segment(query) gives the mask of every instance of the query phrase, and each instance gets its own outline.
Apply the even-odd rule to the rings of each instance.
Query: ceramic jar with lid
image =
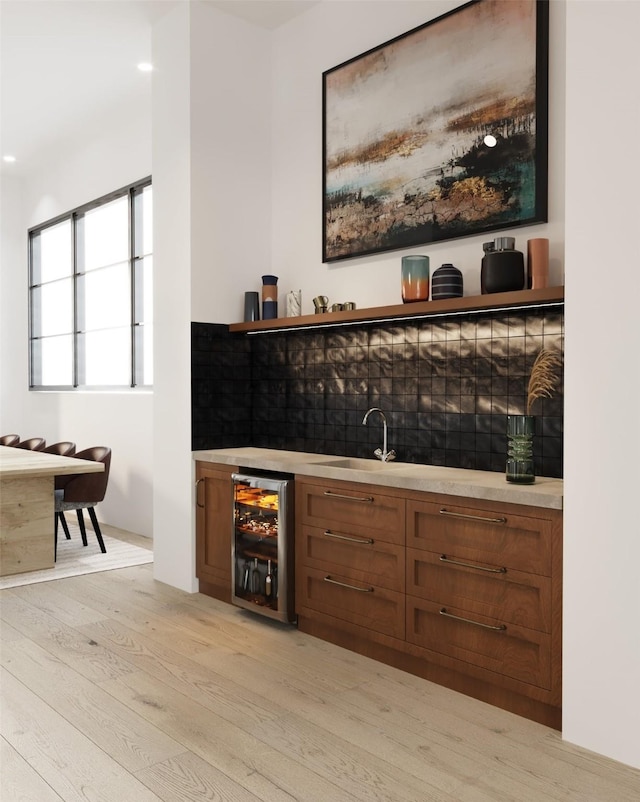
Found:
[[[515,250],[515,237],[497,237],[494,241],[483,244],[484,254],[481,265],[481,294],[522,290],[525,285],[524,257],[522,252]]]

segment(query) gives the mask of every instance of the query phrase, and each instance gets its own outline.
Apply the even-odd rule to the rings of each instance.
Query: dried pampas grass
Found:
[[[531,408],[533,404],[538,398],[545,397],[552,398],[553,391],[557,388],[559,380],[559,370],[562,364],[560,356],[558,352],[547,349],[542,349],[538,354],[535,360],[531,371],[527,394],[527,415],[531,415]]]

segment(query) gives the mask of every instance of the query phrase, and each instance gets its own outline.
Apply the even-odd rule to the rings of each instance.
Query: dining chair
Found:
[[[70,457],[75,455],[76,451],[76,444],[71,441],[60,441],[44,448],[42,453],[46,453]],[[63,516],[61,521],[66,539],[70,539],[70,534],[66,520]],[[57,489],[59,480],[65,478],[56,476],[55,479],[55,486]]]
[[[16,434],[10,434],[8,435],[0,436],[0,445],[5,446],[10,446],[12,447],[17,445],[20,441],[20,436]]]
[[[64,514],[67,510],[76,510],[83,546],[87,546],[87,538],[83,514],[83,510],[87,509],[102,553],[106,553],[106,549],[100,528],[95,513],[94,507],[103,500],[107,489],[111,458],[111,448],[98,446],[85,449],[75,454],[73,458],[97,461],[104,464],[104,471],[99,473],[75,474],[56,477],[55,502],[55,553],[57,557],[58,520],[61,523],[67,535],[68,529]]]
[[[46,439],[39,437],[35,437],[27,439],[16,444],[15,448],[18,448],[35,451],[42,451],[46,446]]]

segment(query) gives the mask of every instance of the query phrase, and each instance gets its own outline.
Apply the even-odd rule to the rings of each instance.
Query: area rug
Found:
[[[91,526],[87,527],[88,545],[83,548],[79,528],[69,522],[71,539],[67,541],[61,529],[59,535],[57,560],[53,568],[8,576],[0,578],[0,590],[36,583],[51,581],[63,578],[145,564],[153,562],[153,551],[129,543],[109,536],[103,533],[103,538],[107,551],[105,555],[101,552]]]

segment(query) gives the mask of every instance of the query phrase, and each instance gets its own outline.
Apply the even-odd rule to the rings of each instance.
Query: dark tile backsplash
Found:
[[[564,318],[561,310],[551,309],[483,313],[446,319],[371,324],[319,330],[283,331],[256,335],[230,334],[225,325],[192,323],[192,449],[252,446],[369,458],[382,443],[382,427],[378,415],[362,426],[365,410],[376,405],[384,410],[389,426],[389,448],[395,449],[401,461],[504,472],[506,453],[506,415],[524,413],[529,372],[541,347],[563,349]],[[537,474],[561,478],[563,451],[563,385],[552,399],[537,400],[534,456]]]

